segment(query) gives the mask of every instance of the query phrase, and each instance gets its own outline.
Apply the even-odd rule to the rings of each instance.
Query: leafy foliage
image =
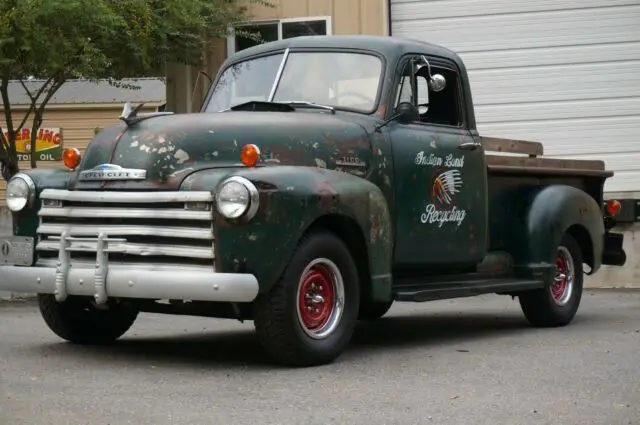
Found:
[[[118,79],[144,76],[163,75],[167,63],[174,62],[197,66],[202,64],[203,55],[214,39],[226,36],[229,26],[245,21],[248,5],[255,4],[271,7],[271,3],[265,0],[0,0],[0,93],[6,126],[0,134],[0,159],[2,163],[3,177],[7,179],[18,171],[15,143],[15,136],[31,117],[31,166],[36,167],[35,142],[36,133],[42,122],[45,106],[66,80],[75,78],[108,79],[115,85]],[[31,106],[20,122],[14,122],[8,88],[10,80],[19,80],[31,101]],[[28,83],[30,75],[43,80],[37,84]]]

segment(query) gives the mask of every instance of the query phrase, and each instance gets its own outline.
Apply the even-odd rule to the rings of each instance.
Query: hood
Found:
[[[370,163],[371,145],[367,132],[359,122],[369,118],[350,114],[337,113],[331,114],[301,111],[291,112],[261,112],[234,111],[222,113],[202,113],[167,115],[149,118],[129,127],[121,123],[108,127],[98,134],[89,144],[77,171],[89,170],[106,163],[128,169],[142,169],[147,171],[146,180],[96,181],[80,181],[76,172],[72,184],[73,189],[79,189],[176,190],[188,175],[200,169],[230,167],[245,167],[240,161],[240,150],[244,144],[254,143],[261,149],[261,158],[257,166],[274,165],[304,165],[328,168],[350,168],[349,172],[365,175]]]

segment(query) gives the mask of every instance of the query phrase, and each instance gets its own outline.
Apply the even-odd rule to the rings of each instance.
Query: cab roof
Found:
[[[453,62],[457,67],[462,87],[463,107],[465,111],[467,128],[473,131],[476,130],[475,116],[470,85],[468,83],[466,67],[459,55],[443,46],[401,37],[389,36],[355,35],[341,35],[319,36],[301,36],[265,43],[242,50],[228,57],[218,71],[216,82],[224,70],[231,65],[249,58],[269,53],[283,51],[288,48],[293,50],[298,49],[353,49],[363,51],[376,52],[385,58],[387,68],[390,69],[395,66],[402,57],[408,54],[424,54],[429,56],[442,58]]]
[[[253,56],[288,49],[322,48],[327,49],[350,49],[367,50],[377,52],[384,56],[388,62],[393,62],[405,54],[418,53],[427,54],[451,60],[460,68],[464,70],[464,65],[460,57],[454,52],[442,46],[401,37],[362,35],[337,35],[317,36],[300,36],[261,44],[245,49],[230,56],[225,63],[237,62]]]

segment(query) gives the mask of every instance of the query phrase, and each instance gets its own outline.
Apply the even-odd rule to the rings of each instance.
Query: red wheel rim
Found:
[[[560,305],[566,304],[571,296],[573,291],[573,281],[574,267],[573,260],[569,251],[565,247],[561,246],[558,250],[556,256],[556,275],[553,283],[550,288],[551,295],[555,302]]]
[[[298,307],[301,321],[306,330],[313,333],[320,331],[327,325],[332,318],[334,312],[336,301],[335,284],[332,272],[321,264],[317,264],[310,267],[301,279],[298,295]]]

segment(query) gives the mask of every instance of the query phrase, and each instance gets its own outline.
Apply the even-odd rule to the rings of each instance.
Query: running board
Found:
[[[393,291],[393,298],[398,301],[423,302],[437,300],[468,297],[492,293],[499,293],[503,294],[542,288],[544,287],[544,282],[540,280],[530,279],[488,279],[459,282],[433,283],[428,283],[417,285],[402,285],[394,286]]]

